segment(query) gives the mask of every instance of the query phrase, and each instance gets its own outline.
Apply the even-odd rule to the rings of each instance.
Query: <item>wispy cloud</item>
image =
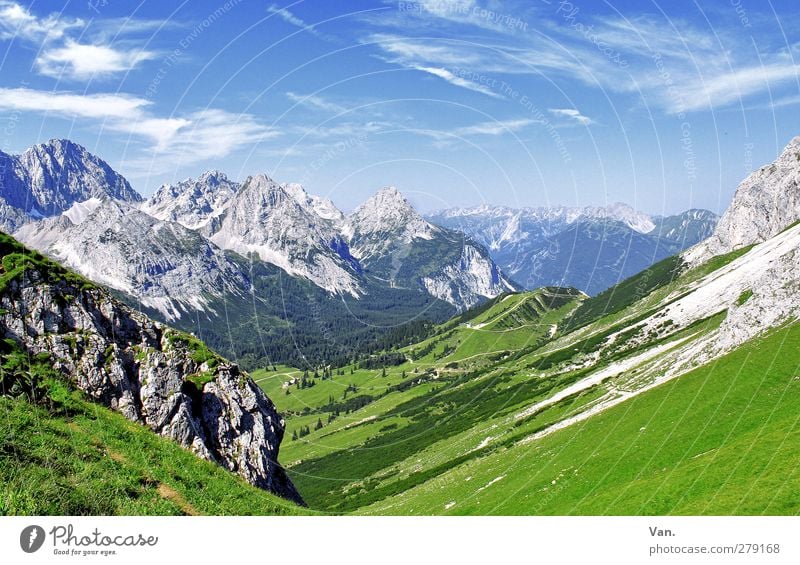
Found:
[[[560,13],[556,2],[550,11],[539,7],[541,17],[536,19],[537,27],[546,33],[517,34],[474,20],[474,11],[497,5],[488,3],[431,0],[421,2],[417,8],[381,19],[372,16],[370,30],[364,41],[377,47],[387,62],[436,75],[458,87],[488,95],[486,84],[474,78],[505,80],[507,76],[540,76],[552,82],[575,80],[592,88],[635,96],[671,115],[723,107],[781,89],[800,86],[800,65],[794,60],[800,53],[796,46],[771,49],[754,44],[743,44],[738,29],[718,23],[712,32],[691,22],[677,19],[665,20],[650,16],[612,17],[577,11],[572,15]],[[466,24],[476,31],[468,36],[462,35]],[[562,114],[563,117],[585,122],[581,117]],[[423,29],[424,35],[415,38],[415,29]]]
[[[533,119],[514,119],[510,120],[488,121],[455,129],[453,132],[456,136],[464,137],[477,135],[496,136],[505,135],[516,132],[536,124],[540,124],[541,121]]]
[[[286,93],[286,97],[291,101],[297,104],[306,106],[331,113],[340,114],[348,111],[342,106],[326,99],[321,96],[312,94],[304,95],[289,91]]]
[[[515,133],[533,126],[545,123],[541,120],[524,118],[522,119],[495,120],[480,122],[470,125],[445,130],[435,129],[422,129],[414,130],[415,133],[433,138],[437,145],[446,146],[450,146],[454,142],[460,139],[474,137],[498,137]]]
[[[465,79],[454,74],[450,71],[444,68],[438,67],[431,67],[412,65],[411,68],[434,75],[456,86],[477,92],[495,98],[502,98],[501,95],[482,84]]]
[[[266,9],[268,13],[276,15],[288,23],[320,38],[324,38],[323,34],[316,29],[314,25],[310,25],[287,9],[273,4]]]
[[[383,131],[402,129],[397,125],[390,122],[371,120],[364,122],[347,121],[338,123],[301,126],[294,127],[291,131],[303,137],[318,139],[335,138],[343,139],[368,136]]]
[[[577,109],[550,109],[548,110],[553,116],[562,117],[578,122],[579,124],[588,126],[594,123],[594,120],[581,114]]]
[[[101,78],[131,70],[141,63],[156,57],[156,52],[141,50],[122,50],[103,45],[80,44],[72,40],[67,40],[63,46],[44,51],[36,60],[36,65],[40,73],[50,77],[59,78],[64,76],[78,80]]]
[[[236,114],[218,109],[204,109],[177,116],[164,117],[155,115],[150,109],[151,101],[124,94],[97,94],[87,95],[65,92],[53,92],[22,88],[10,89],[2,88],[0,92],[0,109],[35,113],[72,120],[85,119],[99,123],[104,129],[143,139],[161,166],[168,168],[177,157],[185,163],[226,156],[238,149],[280,135],[278,130],[262,124],[251,114]],[[153,158],[147,161],[152,168]]]
[[[49,112],[70,117],[77,117],[97,119],[113,118],[122,119],[141,116],[144,108],[151,103],[146,100],[122,94],[95,94],[87,95],[62,92],[55,92],[36,90],[25,88],[0,88],[0,109],[39,112]]]

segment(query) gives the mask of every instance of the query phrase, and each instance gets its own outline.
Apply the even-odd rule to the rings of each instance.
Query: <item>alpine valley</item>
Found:
[[[146,201],[106,164],[69,141],[52,141],[17,156],[3,155],[3,226],[0,289],[2,348],[0,511],[7,514],[270,514],[274,513],[437,514],[800,514],[800,430],[796,411],[800,398],[800,138],[795,138],[773,164],[760,168],[742,182],[722,219],[700,209],[656,219],[623,206],[574,209],[451,209],[423,218],[394,188],[385,188],[348,215],[295,184],[281,184],[259,173],[238,184],[217,171],[160,189]]]
[[[511,210],[503,208],[453,209],[424,219],[395,188],[384,188],[347,216],[328,200],[308,194],[299,184],[279,184],[262,173],[238,183],[216,170],[173,185],[163,185],[146,201],[106,163],[69,140],[52,140],[16,156],[2,154],[3,170],[0,224],[26,244],[114,291],[121,300],[157,319],[193,333],[250,369],[268,363],[288,363],[300,366],[325,362],[343,363],[355,354],[381,349],[384,339],[418,339],[426,327],[504,293],[550,285],[572,286],[592,295],[709,236],[717,219],[711,212],[693,211],[671,218],[652,218],[620,204],[608,208]]]

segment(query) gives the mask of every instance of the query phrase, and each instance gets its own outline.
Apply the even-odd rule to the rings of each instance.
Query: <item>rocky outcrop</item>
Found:
[[[127,308],[103,290],[75,277],[64,277],[42,268],[32,268],[10,280],[0,296],[0,333],[3,338],[16,340],[31,354],[48,353],[54,366],[92,399],[122,413],[128,419],[141,424],[241,476],[250,483],[301,504],[302,499],[278,462],[279,449],[284,433],[285,423],[270,400],[252,380],[235,365],[215,355],[193,336],[177,332]]]
[[[732,203],[720,221],[713,235],[708,239],[685,253],[686,260],[693,264],[699,264],[715,256],[767,240],[777,235],[787,227],[800,219],[800,137],[795,137],[787,146],[775,162],[759,169],[746,178],[738,187]]]

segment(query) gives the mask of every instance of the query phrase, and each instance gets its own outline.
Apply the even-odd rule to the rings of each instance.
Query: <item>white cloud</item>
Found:
[[[93,94],[89,95],[36,90],[24,88],[0,88],[0,108],[11,110],[51,113],[71,118],[114,119],[125,120],[141,116],[144,108],[151,103],[146,100],[121,94]]]
[[[134,69],[141,63],[156,57],[157,53],[137,47],[132,41],[127,40],[110,43],[108,37],[112,35],[118,38],[123,35],[151,30],[171,24],[154,20],[112,19],[93,21],[91,29],[82,19],[69,19],[59,14],[52,14],[45,17],[38,17],[26,8],[15,2],[0,0],[0,39],[6,40],[16,38],[32,45],[38,49],[39,53],[35,60],[35,68],[42,75],[62,79],[81,80],[106,77]],[[81,41],[75,40],[69,30],[81,28]]]
[[[131,70],[144,61],[155,58],[156,54],[150,51],[140,50],[120,50],[104,45],[97,45],[81,44],[68,39],[63,46],[46,50],[36,59],[36,64],[41,74],[56,78],[65,77],[78,80],[104,77]]]
[[[104,129],[144,139],[149,143],[154,156],[162,168],[173,166],[176,158],[186,163],[225,156],[240,148],[280,135],[278,131],[261,123],[251,114],[236,114],[217,109],[205,109],[182,116],[159,117],[149,111],[150,101],[123,94],[101,94],[83,95],[74,93],[41,91],[23,88],[13,89],[0,89],[0,109],[35,113],[67,119],[86,119],[99,122]],[[149,162],[152,167],[153,158]]]
[[[704,80],[681,85],[680,90],[685,108],[689,110],[700,110],[715,106],[722,107],[739,101],[760,92],[773,90],[788,82],[793,82],[797,84],[800,79],[800,65],[788,62],[736,69],[730,72],[719,74]],[[679,111],[680,107],[675,105],[672,111]]]
[[[308,24],[300,18],[295,15],[287,9],[279,7],[273,4],[266,9],[268,13],[276,15],[286,22],[307,32],[322,38],[322,34],[313,26]]]
[[[455,75],[447,69],[439,67],[411,66],[415,69],[441,78],[454,85],[470,90],[481,93],[488,96],[496,98],[502,98],[502,96],[484,85]]]
[[[242,147],[246,147],[280,135],[279,131],[261,124],[251,114],[236,114],[217,109],[205,109],[188,115],[189,124],[181,128],[164,149],[169,154],[180,156],[184,162],[195,162],[213,158],[223,157]]]
[[[336,123],[332,125],[324,124],[313,126],[297,126],[292,130],[303,137],[324,139],[333,137],[344,138],[354,138],[367,136],[382,131],[402,129],[398,125],[387,122],[370,120],[366,122],[344,122]]]
[[[62,38],[68,29],[85,26],[84,21],[79,19],[67,20],[55,15],[51,15],[44,18],[37,18],[26,8],[15,2],[5,1],[0,1],[0,39],[5,40],[15,38],[36,42],[45,42]]]
[[[593,124],[595,121],[588,117],[583,115],[576,109],[549,109],[548,111],[555,116],[567,118],[576,121],[582,125],[586,125],[587,126]]]
[[[535,76],[558,83],[564,79],[573,79],[593,88],[635,96],[669,114],[720,108],[770,92],[774,95],[787,95],[786,89],[800,84],[800,65],[792,58],[796,49],[766,49],[751,42],[744,44],[737,28],[718,25],[711,31],[678,19],[665,20],[650,16],[629,17],[598,17],[583,11],[574,19],[556,16],[537,18],[537,25],[547,33],[513,34],[485,26],[476,33],[462,39],[454,33],[454,25],[467,23],[463,4],[431,0],[401,16],[371,19],[372,28],[363,43],[376,45],[387,62],[434,74],[456,86],[487,94],[485,84],[472,79],[476,77],[514,82],[506,76]],[[424,30],[425,37],[415,37],[408,32],[414,22]],[[586,123],[585,117],[561,115]],[[375,33],[375,25],[384,30]]]
[[[512,119],[514,120],[494,121],[487,121],[455,129],[453,133],[457,136],[463,137],[477,135],[499,136],[515,132],[526,128],[532,125],[541,123],[541,121],[532,119]]]
[[[291,101],[297,104],[306,106],[332,113],[340,114],[346,112],[347,109],[318,95],[311,94],[307,95],[298,94],[290,91],[286,93],[286,97]]]
[[[438,144],[448,145],[460,138],[479,136],[485,136],[496,137],[511,134],[527,128],[531,126],[544,123],[542,120],[530,119],[524,119],[496,120],[481,122],[472,125],[446,130],[426,129],[414,130],[414,132],[434,138]]]

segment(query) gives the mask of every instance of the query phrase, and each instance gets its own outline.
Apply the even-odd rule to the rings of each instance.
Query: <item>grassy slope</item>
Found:
[[[301,374],[283,366],[276,372],[257,372],[253,377],[287,414],[289,435],[304,426],[313,427],[319,418],[324,424],[323,428],[298,441],[287,441],[282,448],[282,459],[292,472],[293,479],[316,507],[339,511],[351,510],[372,497],[382,496],[425,478],[420,473],[441,472],[474,447],[472,427],[504,418],[534,398],[542,398],[562,380],[534,381],[515,370],[497,369],[497,356],[547,339],[555,325],[575,308],[576,293],[550,290],[507,296],[460,325],[446,324],[429,340],[405,350],[408,355],[429,348],[429,353],[396,367],[387,367],[385,378],[380,370],[345,370],[345,375],[335,375],[329,380],[318,380],[311,389],[283,388],[283,383]],[[350,396],[370,395],[378,400],[350,413],[342,413],[330,424],[321,409],[332,397],[341,402],[344,389],[354,384],[358,390]],[[422,466],[406,459],[414,453],[425,453]],[[371,479],[365,493],[352,489],[365,479]],[[395,390],[399,383],[410,385],[406,390]]]
[[[289,417],[289,430],[304,425],[312,427],[320,416],[325,425],[299,441],[287,442],[283,455],[295,481],[313,507],[338,512],[368,510],[393,513],[442,512],[485,513],[493,510],[431,497],[432,503],[424,501],[429,488],[449,494],[446,484],[463,469],[486,476],[485,484],[472,483],[464,492],[472,492],[492,482],[486,491],[507,480],[498,469],[508,465],[505,452],[517,452],[516,442],[580,411],[618,388],[627,389],[640,378],[638,369],[606,380],[521,420],[513,415],[586,376],[578,366],[599,349],[602,353],[592,370],[636,354],[657,343],[669,344],[682,337],[692,337],[714,330],[724,318],[724,312],[673,335],[651,337],[644,345],[626,346],[627,337],[618,338],[614,345],[605,344],[608,336],[686,292],[703,276],[729,263],[748,250],[741,250],[689,271],[677,260],[668,261],[626,282],[614,293],[579,303],[574,300],[555,305],[555,311],[536,307],[536,292],[503,297],[476,312],[442,325],[428,340],[401,350],[416,361],[387,369],[387,377],[380,377],[380,371],[359,371],[322,382],[325,390],[340,394],[349,383],[358,381],[359,394],[371,394],[399,382],[404,370],[408,380],[423,376],[422,382],[402,392],[393,392],[328,424],[320,402],[320,390],[293,390],[287,398],[278,393],[283,378],[264,373],[262,383],[281,408],[285,405],[305,410]],[[571,509],[542,503],[535,506],[497,507],[494,512],[541,513],[569,513]],[[614,512],[647,512],[626,507],[615,501],[607,506]],[[536,497],[556,501],[562,499],[544,488]],[[527,480],[530,469],[513,472],[517,480]],[[633,290],[638,300],[631,300],[621,289]],[[599,512],[587,504],[582,513]],[[625,411],[636,399],[617,408]],[[425,380],[425,374],[435,374],[436,380]],[[554,325],[560,330],[550,338]]]
[[[50,410],[33,405],[23,398],[0,398],[0,515],[177,515],[184,514],[249,515],[298,514],[303,509],[246,483],[237,476],[212,463],[200,459],[187,450],[110,410],[84,400],[79,392],[66,390],[65,384],[55,381],[48,384],[57,408]]]
[[[198,457],[174,443],[104,407],[87,401],[79,391],[71,391],[52,368],[46,356],[29,357],[14,341],[6,340],[0,343],[0,389],[9,394],[0,399],[0,515],[165,514],[296,514],[305,510],[248,484],[236,475]],[[65,281],[84,289],[96,288],[93,284],[41,255],[25,248],[10,236],[0,233],[0,291],[30,268],[41,273],[43,283]],[[198,363],[216,357],[200,341],[174,331],[169,339],[186,340]],[[36,394],[14,385],[14,378],[34,378]]]
[[[425,484],[365,509],[367,513],[553,514],[800,514],[800,421],[796,408],[800,400],[800,325],[796,324],[736,350],[717,362],[661,386],[586,421],[522,446],[518,445],[464,465]]]

